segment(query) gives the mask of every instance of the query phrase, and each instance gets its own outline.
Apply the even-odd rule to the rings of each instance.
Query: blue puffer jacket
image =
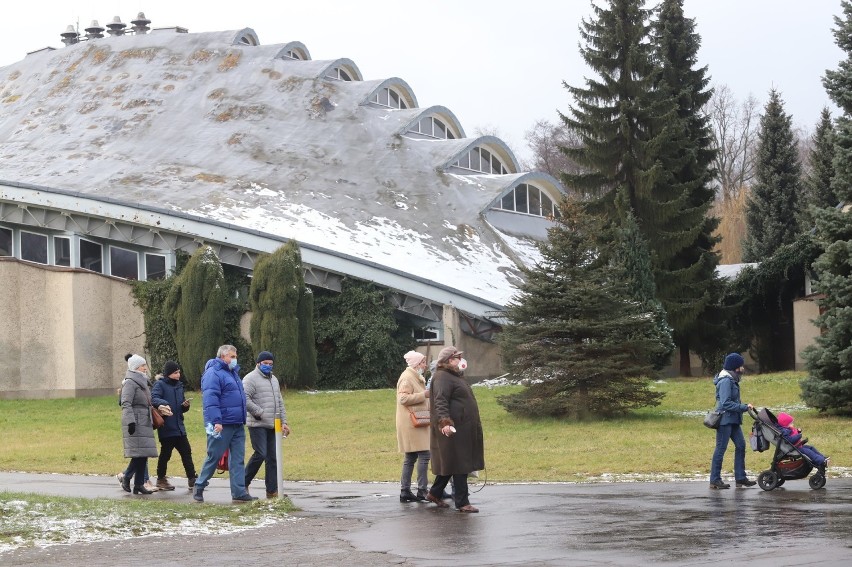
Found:
[[[724,411],[720,421],[720,425],[742,424],[743,420],[743,414],[748,408],[747,404],[741,403],[739,382],[740,378],[739,373],[722,370],[714,379],[716,390],[717,409]]]
[[[157,430],[160,439],[185,436],[186,432],[184,424],[184,413],[189,410],[182,405],[185,399],[184,388],[184,384],[179,380],[173,380],[166,377],[162,377],[155,382],[152,391],[152,403],[155,408],[161,405],[169,405],[173,413],[173,416],[164,416],[164,426]]]
[[[205,423],[228,425],[246,424],[246,399],[241,379],[238,374],[239,365],[233,371],[229,369],[227,364],[220,358],[214,358],[207,362],[201,382],[201,387],[203,399],[203,414]]]

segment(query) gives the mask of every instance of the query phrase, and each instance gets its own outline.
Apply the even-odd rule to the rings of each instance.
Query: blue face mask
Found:
[[[232,358],[229,363],[229,369],[233,370],[236,368],[237,364],[237,358]]]
[[[262,373],[269,375],[273,368],[273,366],[272,365],[262,364],[259,367]]]

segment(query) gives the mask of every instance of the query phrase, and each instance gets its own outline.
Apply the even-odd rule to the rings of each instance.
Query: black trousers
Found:
[[[176,449],[180,455],[186,475],[188,479],[193,479],[197,477],[196,471],[192,460],[191,447],[187,436],[182,436],[169,437],[160,439],[161,445],[161,451],[158,459],[157,468],[157,478],[163,478],[167,476],[167,466],[172,454],[173,450]]]
[[[453,496],[455,505],[457,509],[470,504],[469,500],[468,479],[468,474],[455,474],[451,475],[436,475],[432,486],[429,492],[435,497],[440,499],[451,478],[454,486]]]
[[[145,481],[145,471],[147,464],[147,457],[132,457],[130,461],[128,469],[130,471],[129,476],[125,474],[129,484],[129,477],[133,478],[135,488],[139,488],[142,487]]]

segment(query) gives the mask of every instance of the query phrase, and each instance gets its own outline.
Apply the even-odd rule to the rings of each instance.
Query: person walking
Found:
[[[271,352],[263,351],[257,356],[255,369],[243,378],[243,385],[246,397],[247,423],[253,453],[246,466],[245,477],[246,491],[258,472],[261,465],[265,463],[265,486],[267,499],[278,497],[277,458],[277,451],[275,429],[275,418],[281,419],[282,434],[286,437],[292,432],[287,424],[286,410],[282,396],[278,379],[273,373],[274,357]]]
[[[186,398],[179,365],[173,361],[167,361],[164,365],[162,375],[155,383],[152,390],[152,403],[157,407],[164,405],[169,407],[171,415],[164,415],[164,424],[158,431],[161,449],[157,465],[157,479],[156,486],[162,490],[173,490],[176,488],[167,479],[167,466],[175,448],[180,455],[187,479],[189,489],[193,489],[197,475],[192,458],[191,446],[189,442],[184,422],[184,415],[190,408],[190,401]]]
[[[199,502],[204,502],[203,493],[216,468],[218,462],[226,450],[230,450],[229,461],[229,474],[232,499],[234,503],[249,502],[258,498],[248,495],[245,486],[245,470],[244,466],[245,450],[246,396],[238,373],[237,350],[233,345],[223,345],[218,348],[217,356],[206,363],[201,382],[204,422],[208,426],[207,447],[207,455],[194,486],[193,499]]]
[[[743,419],[743,413],[752,408],[752,404],[745,404],[741,402],[740,389],[740,382],[742,374],[745,370],[743,357],[738,353],[729,353],[724,360],[723,369],[713,378],[716,390],[717,409],[723,411],[716,433],[716,444],[711,463],[710,484],[710,489],[727,489],[731,486],[721,480],[721,470],[724,457],[729,441],[733,440],[735,448],[734,459],[734,474],[737,487],[752,487],[757,483],[747,478],[745,468],[745,457],[746,445],[741,426]]]
[[[475,513],[480,511],[469,503],[468,476],[472,472],[484,469],[484,437],[477,403],[471,387],[464,379],[460,366],[466,366],[462,352],[451,346],[440,350],[438,362],[431,386],[431,414],[430,443],[433,474],[435,478],[426,498],[443,509],[449,506],[441,500],[446,484],[452,479],[454,484],[453,499],[458,512]]]
[[[121,420],[124,452],[124,456],[130,459],[129,473],[122,478],[122,486],[126,492],[130,492],[130,480],[134,481],[133,494],[153,494],[143,485],[148,458],[157,456],[151,412],[151,396],[148,384],[148,369],[146,359],[134,353],[127,361],[128,368],[122,386],[120,401],[122,412]]]
[[[429,427],[415,427],[410,419],[411,412],[429,410],[429,394],[423,374],[426,367],[426,357],[419,352],[410,351],[404,355],[407,366],[397,381],[396,429],[399,452],[404,454],[401,477],[400,492],[400,502],[408,502],[425,501],[428,488],[428,467],[430,459],[430,450]],[[417,463],[417,495],[411,492],[411,480],[415,465]]]

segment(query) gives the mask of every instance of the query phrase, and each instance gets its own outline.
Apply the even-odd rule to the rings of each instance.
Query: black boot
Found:
[[[130,483],[130,479],[126,474],[122,480],[122,487],[124,491],[130,493],[131,491]]]
[[[426,495],[428,491],[428,489],[418,489],[416,495],[417,501],[427,501]]]
[[[417,502],[418,498],[410,490],[401,491],[400,498],[400,502]]]
[[[133,494],[141,494],[146,495],[153,494],[153,491],[149,490],[142,485],[138,486],[134,486],[133,490]]]

